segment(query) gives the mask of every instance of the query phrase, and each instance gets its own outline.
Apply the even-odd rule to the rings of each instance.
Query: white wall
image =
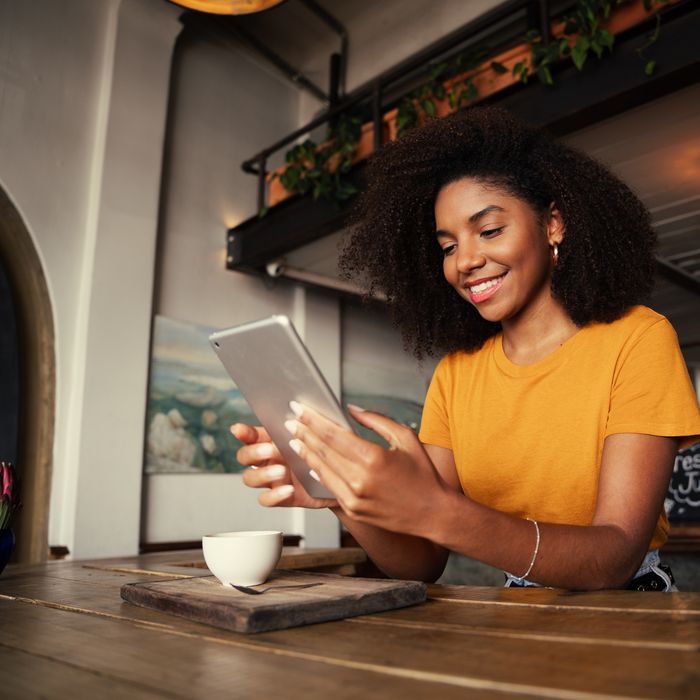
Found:
[[[140,497],[140,456],[143,439],[143,410],[160,169],[171,47],[179,28],[173,6],[144,0],[78,0],[21,2],[0,0],[0,183],[14,201],[33,237],[46,274],[53,306],[56,333],[57,387],[56,423],[49,538],[50,544],[65,545],[77,557],[116,554],[137,550]]]
[[[331,382],[339,390],[340,325],[337,299],[313,293],[283,281],[268,285],[258,278],[225,270],[226,229],[256,214],[256,179],[242,172],[240,162],[297,127],[299,92],[294,86],[241,49],[206,38],[184,42],[176,58],[161,216],[161,248],[159,257],[156,313],[175,319],[221,328],[277,313],[290,315]],[[308,546],[334,546],[339,540],[339,526],[332,513],[263,508],[257,505],[257,494],[244,486],[239,476],[209,474],[145,475],[142,538],[149,542],[193,540],[207,532],[243,529],[278,528],[290,534],[302,534]]]

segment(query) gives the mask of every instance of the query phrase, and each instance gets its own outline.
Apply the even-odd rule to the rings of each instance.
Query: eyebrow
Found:
[[[504,209],[496,205],[490,205],[485,208],[477,212],[470,216],[468,220],[470,223],[474,223],[478,221],[485,216],[493,212],[504,212]]]
[[[505,212],[506,210],[499,206],[495,205],[489,205],[483,209],[471,215],[468,220],[469,223],[475,223],[485,216],[491,213],[496,212]],[[438,229],[436,232],[436,237],[444,236],[445,235],[449,235],[449,233],[443,230]]]

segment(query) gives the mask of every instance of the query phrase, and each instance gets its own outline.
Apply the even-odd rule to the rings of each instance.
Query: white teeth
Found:
[[[484,282],[474,286],[469,287],[470,292],[474,294],[480,293],[500,283],[502,279],[503,275],[498,277]]]

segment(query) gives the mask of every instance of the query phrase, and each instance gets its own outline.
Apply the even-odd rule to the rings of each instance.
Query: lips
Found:
[[[494,295],[501,286],[507,273],[498,276],[489,278],[482,278],[474,281],[470,284],[466,284],[464,287],[468,293],[471,301],[474,303],[479,303],[484,301]]]

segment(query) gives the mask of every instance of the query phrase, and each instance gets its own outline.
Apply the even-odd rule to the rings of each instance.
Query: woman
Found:
[[[237,455],[243,465],[268,464],[243,476],[247,486],[267,489],[258,500],[268,506],[330,507],[379,568],[392,577],[434,580],[442,573],[450,549],[508,572],[506,585],[542,585],[575,589],[644,587],[651,575],[657,588],[672,590],[671,576],[658,566],[658,550],[669,532],[663,504],[676,451],[699,437],[700,414],[674,331],[664,318],[640,304],[651,294],[655,237],[644,206],[623,183],[595,161],[523,125],[496,108],[474,108],[431,123],[382,150],[369,166],[368,187],[361,200],[358,223],[341,261],[347,273],[360,275],[386,294],[394,319],[418,355],[442,353],[426,399],[420,435],[381,415],[350,406],[352,418],[386,438],[387,450],[344,431],[307,407],[293,405],[298,420],[288,422],[292,445],[334,494],[337,501],[312,500],[292,477],[264,430],[236,424],[234,434],[246,444]]]

